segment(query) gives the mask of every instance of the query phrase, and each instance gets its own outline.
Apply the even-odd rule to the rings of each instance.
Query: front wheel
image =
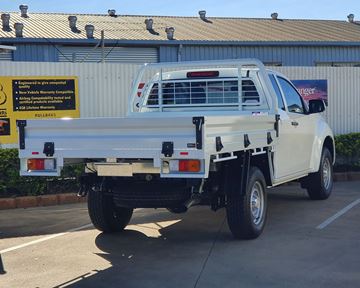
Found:
[[[251,167],[249,173],[248,181],[245,193],[241,194],[241,191],[236,191],[235,189],[228,194],[227,199],[227,204],[226,208],[228,225],[234,237],[238,239],[253,239],[258,237],[262,232],[265,225],[267,214],[267,203],[266,184],[264,176],[260,169],[256,167]],[[236,181],[234,178],[232,181]],[[236,185],[239,187],[242,185]]]
[[[90,189],[88,196],[88,210],[90,218],[94,226],[99,230],[107,233],[118,232],[122,231],[128,224],[131,218],[133,213],[133,209],[129,208],[118,207],[114,205],[113,199],[111,195],[107,195],[104,191]]]
[[[319,170],[318,172],[310,174],[307,180],[307,191],[310,199],[315,200],[323,200],[327,199],[330,195],[332,191],[333,183],[333,174],[332,157],[330,151],[324,146],[322,153]]]

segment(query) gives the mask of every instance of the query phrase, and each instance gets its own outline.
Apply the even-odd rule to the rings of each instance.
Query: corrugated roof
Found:
[[[91,24],[95,26],[95,38],[99,39],[101,30],[105,30],[105,38],[115,40],[159,40],[168,41],[164,27],[171,26],[175,28],[175,40],[188,41],[212,41],[273,42],[360,42],[360,24],[334,20],[305,20],[287,19],[275,20],[269,19],[228,18],[209,17],[207,23],[198,17],[141,16],[122,15],[115,17],[104,15],[72,14],[78,17],[77,26],[81,33],[73,33],[69,27],[68,17],[71,14],[48,13],[29,13],[29,18],[22,18],[18,12],[10,13],[10,26],[12,31],[7,32],[0,29],[0,38],[15,38],[15,32],[13,26],[16,21],[24,24],[24,38],[71,39],[86,39],[85,24]],[[149,17],[154,20],[154,33],[147,32],[144,21]]]

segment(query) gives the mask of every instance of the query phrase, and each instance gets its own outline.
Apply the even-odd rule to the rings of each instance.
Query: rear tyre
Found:
[[[265,225],[267,213],[267,203],[266,184],[264,176],[260,169],[256,167],[250,167],[249,176],[247,186],[245,193],[242,196],[239,189],[231,191],[231,193],[228,193],[226,211],[227,209],[227,219],[230,230],[236,239],[253,239],[258,237],[262,232]]]
[[[99,230],[107,233],[118,232],[122,231],[128,224],[131,218],[133,213],[133,209],[129,208],[117,207],[115,206],[111,195],[106,195],[103,191],[90,189],[88,196],[88,212],[91,220],[94,226]]]
[[[313,200],[323,200],[327,199],[330,195],[332,191],[333,183],[333,174],[332,157],[330,151],[324,146],[322,153],[319,170],[318,172],[310,174],[306,180],[306,186],[309,197]]]

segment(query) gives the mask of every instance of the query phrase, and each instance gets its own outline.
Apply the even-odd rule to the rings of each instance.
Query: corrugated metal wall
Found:
[[[144,47],[145,48],[137,47],[105,47],[104,52],[105,62],[112,63],[149,63],[158,62],[158,49],[154,48]],[[92,62],[97,63],[101,62],[102,58],[102,49],[98,48],[94,49],[94,47],[78,47],[64,46],[59,48],[59,62]]]
[[[284,66],[315,66],[315,62],[360,62],[360,47],[320,47],[290,46],[285,46],[281,47],[277,46],[216,46],[183,45],[180,53],[182,61],[207,60],[229,59],[240,58],[257,58],[264,62],[271,63],[280,63]],[[178,47],[164,46],[160,48],[160,62],[176,62],[178,58]]]
[[[20,61],[41,62],[58,62],[58,53],[55,47],[55,46],[49,45],[45,45],[23,44],[16,44],[16,48],[17,48],[13,53],[14,57],[13,58],[14,61]]]
[[[160,46],[159,53],[159,62],[177,62],[178,60],[178,52],[179,46]]]
[[[360,68],[342,67],[292,67],[274,67],[273,69],[282,73],[292,80],[311,79],[327,79],[328,83],[328,99],[327,118],[328,122],[336,134],[341,134],[353,132],[360,132]]]
[[[79,80],[80,110],[80,115],[85,118],[90,117],[102,117],[125,116],[127,109],[127,98],[133,81],[137,71],[140,66],[133,64],[104,64],[86,63],[82,64],[78,63],[60,63],[16,62],[1,62],[0,76],[77,76]]]
[[[104,117],[123,116],[126,114],[128,97],[133,80],[140,65],[131,64],[60,63],[14,62],[1,62],[0,76],[79,76],[79,82],[80,106],[81,117]],[[275,67],[274,69],[286,75],[291,79],[328,79],[328,84],[329,104],[327,116],[330,124],[337,134],[353,132],[360,132],[360,68],[348,68],[344,67],[340,68],[326,67]]]
[[[151,47],[105,47],[106,62],[111,63],[126,63],[175,62],[179,60],[184,61],[226,59],[243,58],[258,58],[264,62],[271,63],[280,63],[284,66],[314,66],[318,62],[360,62],[360,47],[335,47],[327,46],[321,47],[311,46],[258,46],[192,45],[170,46]],[[28,44],[17,44],[17,49],[14,53],[13,61],[20,61],[51,62],[81,62],[88,55],[87,59],[83,62],[101,62],[101,49],[97,49],[93,52],[93,47],[69,46],[40,45]],[[12,60],[8,56],[5,60]]]

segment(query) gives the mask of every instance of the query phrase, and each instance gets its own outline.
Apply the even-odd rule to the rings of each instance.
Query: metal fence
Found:
[[[139,67],[137,64],[108,64],[86,63],[63,63],[17,62],[0,62],[0,76],[77,76],[79,80],[80,110],[80,114],[82,118],[93,117],[107,117],[122,116],[126,115],[128,97],[132,83]],[[360,132],[360,68],[340,67],[274,67],[273,69],[278,71],[284,74],[290,78],[299,80],[304,79],[328,79],[328,111],[326,116],[331,126],[336,134],[340,134],[352,132]]]

